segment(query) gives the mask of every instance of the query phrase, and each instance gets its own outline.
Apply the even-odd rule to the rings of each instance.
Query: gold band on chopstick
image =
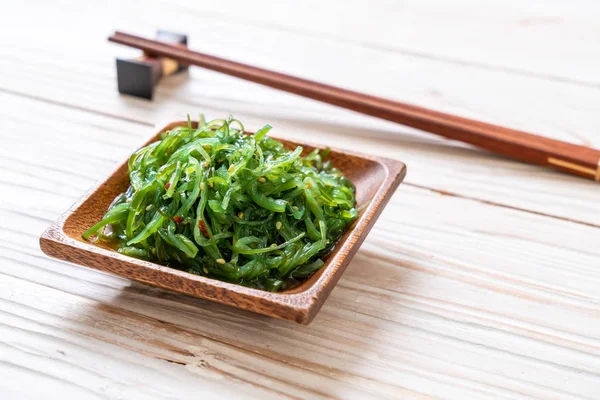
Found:
[[[595,180],[600,182],[600,159],[598,162],[596,169],[590,168],[577,164],[563,160],[557,159],[550,156],[546,161],[550,164],[569,169],[591,175],[595,177]]]

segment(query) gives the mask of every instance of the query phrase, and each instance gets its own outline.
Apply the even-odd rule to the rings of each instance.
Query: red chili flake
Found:
[[[167,182],[164,186],[165,189],[168,190],[170,188],[171,184],[170,182]]]
[[[199,220],[198,222],[198,226],[201,231],[205,237],[209,237],[209,233],[207,228],[206,225],[203,220]]]
[[[183,220],[184,219],[180,216],[174,216],[173,219],[177,224],[180,224]]]

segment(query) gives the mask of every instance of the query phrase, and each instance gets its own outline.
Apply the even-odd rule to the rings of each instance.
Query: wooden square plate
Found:
[[[406,174],[406,166],[398,161],[332,149],[329,158],[356,186],[357,206],[363,208],[354,224],[344,235],[324,260],[325,264],[319,271],[300,285],[289,290],[273,293],[216,280],[122,255],[105,245],[84,241],[80,235],[102,218],[114,198],[129,186],[126,160],[118,169],[96,188],[91,190],[78,201],[59,219],[44,232],[40,239],[41,249],[50,256],[121,276],[150,285],[213,301],[265,315],[306,324],[312,320],[332,290],[395,190]],[[283,142],[286,147],[293,148],[299,145],[303,147],[305,155],[317,146],[271,136]],[[157,140],[158,134],[188,122],[174,122],[161,129],[146,145]]]

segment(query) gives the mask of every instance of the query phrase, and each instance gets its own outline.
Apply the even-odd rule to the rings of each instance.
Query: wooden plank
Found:
[[[540,79],[564,81],[576,84],[598,86],[600,82],[594,66],[599,62],[597,47],[598,32],[596,17],[600,9],[594,0],[578,0],[569,2],[547,1],[541,4],[516,0],[502,1],[487,1],[484,7],[477,0],[461,0],[447,3],[434,0],[393,2],[357,0],[344,3],[343,7],[337,2],[307,1],[297,4],[283,2],[274,5],[264,0],[251,3],[227,0],[218,4],[206,3],[191,6],[183,1],[170,2],[177,12],[187,13],[203,22],[207,20],[216,21],[227,26],[268,29],[272,32],[288,32],[296,35],[311,36],[345,46],[364,47],[462,66],[472,66]]]
[[[398,53],[413,57],[433,60],[441,63],[479,67],[537,79],[560,80],[577,84],[598,86],[599,82],[593,65],[599,61],[596,43],[598,33],[595,18],[599,6],[594,0],[574,0],[568,3],[557,1],[546,1],[543,5],[515,0],[504,1],[492,0],[483,7],[475,0],[460,0],[447,4],[434,0],[421,1],[409,0],[401,4],[378,1],[352,0],[342,7],[335,1],[306,1],[301,4],[285,3],[272,4],[264,0],[259,0],[251,4],[234,0],[228,0],[218,3],[196,3],[192,5],[180,0],[170,1],[167,8],[156,2],[147,2],[142,6],[132,3],[118,5],[121,14],[112,14],[112,22],[129,26],[140,21],[132,20],[132,16],[145,15],[147,29],[156,26],[152,9],[160,6],[166,17],[175,16],[193,19],[198,25],[217,23],[225,29],[262,30],[300,36],[312,36],[331,43]],[[77,14],[85,13],[88,8],[73,6],[63,12]],[[117,2],[104,2],[104,6],[112,8],[108,13],[117,9]],[[37,4],[38,9],[53,10],[44,4]],[[88,26],[98,24],[98,20],[87,19]],[[186,26],[175,20],[172,25]],[[19,8],[11,10],[14,14]]]
[[[48,33],[40,37],[25,37],[17,43],[9,40],[10,35],[1,40],[5,54],[0,59],[4,73],[0,80],[0,88],[142,122],[153,122],[167,115],[178,118],[189,112],[204,111],[214,116],[233,111],[240,118],[251,121],[251,128],[267,121],[289,134],[312,137],[321,142],[329,141],[348,148],[375,151],[406,161],[410,166],[407,182],[435,190],[600,226],[600,194],[592,183],[496,157],[483,152],[404,128],[314,103],[200,70],[191,71],[189,79],[183,76],[165,81],[159,88],[156,101],[151,103],[118,96],[115,90],[114,66],[111,61],[115,54],[133,54],[103,42],[103,36],[120,23],[134,30],[150,33],[145,22],[133,17],[139,9],[108,1],[106,11],[119,6],[118,18],[112,22],[78,18],[82,10],[76,7],[68,10],[54,22],[33,16],[32,22]],[[378,49],[331,42],[324,37],[291,32],[275,32],[273,27],[242,27],[248,41],[239,42],[239,30],[229,23],[204,19],[198,24],[193,13],[181,15],[181,10],[161,7],[151,3],[144,7],[145,15],[163,15],[166,28],[176,29],[183,24],[198,47],[210,52],[372,93],[538,133],[568,141],[599,146],[600,121],[597,117],[600,92],[596,88],[522,76],[475,66],[455,65]],[[52,46],[65,34],[50,28],[53,23],[60,23],[61,19],[80,32],[76,40],[70,40],[58,50]],[[18,22],[18,17],[5,21],[7,29]],[[356,59],[370,60],[368,63],[355,63]],[[193,38],[211,37],[205,41]],[[383,136],[387,146],[380,145]]]
[[[150,131],[143,125],[3,94],[0,99],[11,112],[0,117],[3,162],[0,189],[4,195],[0,211],[0,311],[2,318],[0,345],[14,362],[1,364],[4,373],[18,382],[35,373],[23,369],[37,367],[40,385],[80,394],[141,397],[156,394],[167,396],[194,393],[206,377],[220,388],[232,386],[232,379],[252,396],[285,394],[305,398],[433,397],[478,398],[495,397],[594,398],[600,381],[600,316],[598,312],[600,271],[599,229],[412,187],[401,187],[315,321],[305,328],[136,284],[102,273],[48,259],[39,251],[37,239],[44,228],[95,180],[101,178]],[[145,393],[135,383],[140,379],[152,382]],[[3,383],[6,392],[20,390],[11,383]]]
[[[233,2],[211,14],[211,5],[144,4],[144,8],[110,0],[89,19],[88,4],[73,4],[56,15],[54,5],[14,5],[1,18],[0,98],[4,107],[0,114],[0,331],[0,392],[6,397],[41,396],[56,392],[78,397],[131,398],[247,397],[421,398],[429,396],[463,398],[595,398],[600,388],[599,235],[598,191],[593,185],[494,157],[453,143],[202,71],[163,82],[154,104],[116,96],[112,57],[121,51],[102,42],[111,29],[121,26],[149,34],[158,20],[174,29],[189,28],[193,43],[212,52],[346,86],[568,140],[598,146],[598,99],[592,3],[546,3],[549,16],[561,12],[565,20],[556,24],[532,5],[504,1],[515,11],[490,3],[484,8],[468,0],[460,0],[450,7],[405,1],[401,14],[370,4],[369,12],[380,17],[367,35],[355,27],[366,6],[357,2],[338,12],[348,24],[321,26],[332,6],[319,3],[320,16],[300,5],[291,16],[287,5],[269,5],[274,16],[290,15],[287,32],[254,10]],[[274,123],[279,131],[323,143],[389,155],[409,162],[409,186],[401,188],[313,324],[303,328],[154,289],[43,257],[36,240],[47,224],[150,134],[153,121],[202,109],[217,117],[232,109],[253,128],[264,122]],[[34,35],[20,35],[24,15]],[[520,208],[557,217],[550,218],[510,208]],[[432,32],[420,42],[411,40],[426,31]],[[68,27],[77,33],[76,38],[56,26]],[[523,21],[524,28],[511,29],[513,21]],[[468,16],[494,16],[484,22]],[[416,55],[410,47],[427,51]],[[68,39],[58,48],[57,39]],[[451,46],[461,39],[465,46]]]
[[[123,312],[101,306],[94,312],[95,304],[83,298],[73,301],[74,297],[39,285],[34,285],[2,275],[0,279],[3,295],[0,301],[0,314],[2,318],[0,325],[0,369],[6,374],[0,385],[0,393],[9,390],[19,393],[19,397],[30,396],[42,398],[53,389],[67,395],[77,395],[83,398],[116,398],[131,397],[143,399],[160,398],[170,399],[218,396],[222,398],[255,398],[272,397],[274,390],[266,390],[260,386],[238,381],[210,366],[195,369],[182,367],[188,361],[192,366],[201,360],[192,359],[187,352],[171,348],[168,343],[160,342],[145,347],[137,345],[143,342],[135,330],[143,325],[144,318],[136,317],[135,325],[127,326],[128,320],[122,317]],[[227,386],[213,382],[230,377]],[[152,328],[164,330],[164,324],[157,323]],[[27,385],[28,381],[35,381],[36,385]]]
[[[2,301],[0,307],[7,315],[12,328],[17,328],[19,335],[8,335],[8,342],[23,340],[34,344],[38,336],[50,336],[54,338],[54,346],[64,346],[66,352],[76,359],[75,351],[69,351],[75,344],[93,351],[98,346],[96,338],[112,344],[119,350],[106,351],[111,355],[109,361],[128,371],[146,364],[144,359],[151,358],[169,361],[171,365],[163,363],[148,363],[147,370],[156,365],[162,367],[162,386],[172,387],[170,395],[183,394],[191,388],[182,388],[179,382],[204,386],[203,393],[218,386],[225,387],[237,383],[232,389],[246,391],[255,395],[264,394],[308,398],[325,398],[329,395],[337,392],[340,397],[374,398],[370,390],[362,389],[360,383],[365,380],[342,371],[336,377],[288,364],[285,360],[272,358],[267,354],[260,354],[232,343],[224,343],[196,332],[184,329],[111,306],[9,277],[3,276],[0,280],[4,295],[20,299],[20,304]],[[411,392],[388,385],[376,385],[367,381],[379,395],[403,395]],[[123,348],[144,355],[131,362],[115,355]],[[151,372],[142,370],[137,372],[143,380],[151,377]],[[120,377],[122,383],[135,384],[133,377]],[[72,360],[74,364],[87,367],[81,360]],[[21,315],[34,316],[36,321],[29,321]],[[207,380],[220,384],[205,386]],[[92,354],[98,359],[105,354]],[[197,379],[197,375],[205,379]]]
[[[426,393],[439,396],[451,389],[454,396],[512,395],[523,394],[548,398],[570,398],[560,383],[566,378],[578,388],[570,394],[591,395],[597,387],[600,364],[599,345],[600,322],[596,313],[597,291],[578,299],[513,274],[507,280],[508,268],[499,269],[493,262],[498,254],[476,255],[484,267],[474,269],[465,259],[448,265],[441,248],[436,257],[413,250],[394,252],[396,258],[389,257],[384,249],[389,246],[389,231],[377,227],[375,231],[387,237],[383,240],[378,236],[370,239],[314,323],[305,329],[138,285],[130,286],[125,280],[45,259],[36,248],[34,235],[23,235],[23,241],[3,248],[3,273],[58,290],[56,294],[40,293],[42,302],[27,285],[17,292],[4,289],[0,293],[47,312],[61,313],[98,328],[85,334],[115,343],[109,323],[118,325],[127,337],[134,337],[143,344],[117,343],[157,358],[163,346],[173,350],[169,355],[188,352],[195,333],[212,338],[217,342],[203,340],[196,352],[222,355],[220,367],[242,380],[254,380],[251,373],[242,369],[242,364],[263,372],[269,377],[276,376],[292,381],[281,389],[290,394],[305,380],[321,382],[320,374],[345,379],[324,385],[325,393],[344,393],[344,399],[354,395],[365,398],[356,387],[372,387],[377,395],[401,393],[393,382],[402,382],[405,390],[419,391],[428,386]],[[76,298],[65,300],[60,291],[100,301],[92,307],[87,301]],[[109,307],[127,310],[135,315],[143,315],[155,321],[142,323],[127,313],[116,311]],[[418,237],[418,231],[405,222],[408,236]],[[553,264],[544,264],[546,275],[554,275]],[[294,365],[283,374],[278,363]],[[171,359],[189,366],[189,357]],[[360,364],[360,375],[348,375],[347,370],[354,371]],[[158,349],[147,350],[144,346],[153,342]],[[558,319],[548,320],[548,314],[561,315]],[[301,372],[306,369],[313,371],[309,376]],[[8,287],[20,287],[11,280]],[[108,304],[108,320],[103,304]],[[123,321],[123,313],[132,322]],[[171,330],[166,323],[179,327]],[[484,359],[490,362],[480,367]],[[584,335],[581,326],[587,327]]]

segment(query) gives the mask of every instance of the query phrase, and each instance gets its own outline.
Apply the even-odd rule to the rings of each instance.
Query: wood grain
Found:
[[[591,146],[600,146],[597,79],[595,1],[529,3],[514,1],[490,1],[483,7],[471,0],[394,3],[354,1],[344,8],[333,2],[315,4],[269,3],[269,14],[260,9],[261,2],[246,4],[234,0],[221,4],[146,1],[143,5],[106,0],[89,19],[90,2],[61,7],[49,2],[17,2],[0,15],[0,92],[0,368],[0,398],[47,398],[50,392],[89,398],[311,398],[489,398],[594,399],[600,389],[599,249],[600,193],[592,183],[518,163],[417,132],[204,71],[191,71],[189,77],[161,82],[155,102],[146,103],[117,96],[112,60],[120,51],[103,40],[118,25],[152,36],[157,26],[175,30],[185,24],[193,44],[221,56],[235,54],[247,62],[391,98]],[[157,289],[43,256],[36,241],[45,228],[143,141],[155,121],[204,110],[210,118],[233,112],[255,129],[266,121],[286,136],[404,160],[412,167],[404,185],[394,196],[315,320],[307,327],[279,321]],[[51,44],[63,37],[72,38],[61,49]],[[543,22],[558,15],[562,22]]]
[[[556,226],[545,236],[519,238],[519,227],[525,220],[531,225],[544,221],[543,217],[532,216],[524,220],[520,212],[487,212],[488,221],[494,227],[493,234],[478,233],[465,224],[455,211],[468,207],[478,215],[487,207],[456,199],[453,207],[442,197],[419,191],[399,192],[396,200],[417,208],[408,213],[386,212],[386,226],[373,230],[381,236],[371,236],[332,295],[330,300],[308,330],[301,330],[220,307],[140,287],[127,288],[130,284],[125,281],[49,260],[39,259],[11,249],[7,255],[23,254],[21,261],[6,261],[4,272],[20,278],[122,308],[191,330],[261,354],[268,354],[297,366],[285,373],[288,390],[309,377],[296,374],[306,368],[322,375],[326,369],[338,377],[351,366],[373,382],[370,390],[384,390],[384,383],[406,385],[416,391],[428,386],[427,394],[442,395],[443,389],[451,387],[455,397],[460,394],[481,397],[482,381],[499,388],[486,393],[498,395],[517,392],[552,398],[551,392],[543,387],[548,376],[567,377],[578,386],[578,393],[594,389],[598,365],[598,319],[589,315],[597,299],[597,273],[569,271],[569,259],[578,258],[578,264],[589,265],[599,255],[577,258],[587,244],[564,241],[569,236],[586,236],[595,230],[561,223],[565,235],[556,236]],[[520,275],[523,266],[531,265],[526,258],[528,251],[538,255],[546,253],[557,262],[540,264],[550,284],[540,285],[534,278],[524,279]],[[558,295],[557,288],[564,279],[560,272],[590,280],[589,288],[577,303],[568,295]],[[128,325],[143,348],[157,332],[136,320]],[[509,272],[489,249],[495,245],[508,249],[507,260],[525,258]],[[438,249],[435,259],[423,249],[437,230],[435,223],[447,226],[435,239],[448,245]],[[348,383],[331,383],[327,390],[358,394],[351,384],[356,379],[348,375]],[[470,241],[482,252],[465,256],[451,240],[453,236],[457,243]],[[75,319],[91,313],[75,298],[69,313]],[[376,257],[391,245],[389,240],[405,244],[386,259]],[[423,211],[445,204],[438,213],[447,219],[432,214],[431,221],[422,221]],[[47,300],[38,304],[49,312],[62,309],[63,299],[55,304]],[[224,348],[196,341],[195,345],[210,353]],[[235,366],[247,365],[250,359],[234,351]],[[388,227],[397,225],[407,232],[402,236],[390,235]],[[476,373],[482,357],[494,360]],[[236,375],[252,380],[252,374],[237,369]],[[180,348],[190,347],[189,333],[183,332],[185,339]],[[259,358],[251,369],[266,368]],[[281,369],[273,365],[272,374],[281,378]],[[89,321],[105,321],[93,312]],[[562,317],[549,320],[545,316],[553,312]],[[571,249],[549,250],[559,244]],[[580,372],[566,373],[571,364]],[[176,337],[170,329],[163,339]],[[193,363],[184,356],[175,361]],[[588,327],[585,333],[578,328],[583,324]],[[32,242],[29,251],[38,252]],[[572,288],[581,287],[574,279]],[[115,340],[107,333],[104,340]],[[494,237],[504,237],[499,244]],[[510,246],[515,241],[523,246]],[[389,345],[396,349],[391,355]]]
[[[107,359],[114,356],[123,369],[131,368],[105,342],[139,355],[183,363],[166,365],[204,374],[226,386],[234,378],[244,385],[264,385],[276,395],[283,393],[302,398],[327,397],[354,398],[413,398],[421,396],[468,398],[503,397],[577,398],[594,396],[600,371],[600,323],[596,309],[600,300],[597,243],[600,237],[596,228],[409,187],[397,193],[315,320],[306,329],[167,292],[133,284],[126,280],[48,259],[40,252],[36,240],[45,227],[97,179],[101,179],[148,134],[148,129],[129,122],[120,122],[61,107],[45,105],[47,121],[65,121],[30,130],[32,145],[5,170],[0,189],[9,194],[0,212],[1,282],[9,282],[3,298],[30,305],[33,309],[12,309],[12,313],[48,324],[63,333],[58,342],[46,342],[17,335],[50,353],[57,348],[69,354],[71,346],[102,348]],[[3,97],[16,107],[11,120],[4,118],[1,140],[8,144],[11,133],[28,120],[34,101]],[[73,168],[48,172],[47,166],[79,165],[81,176],[72,174]],[[87,384],[105,393],[94,374],[81,376]],[[58,377],[60,363],[40,367],[47,374]],[[150,384],[148,390],[164,390],[171,377]],[[31,366],[32,359],[12,352],[21,365]],[[76,365],[88,365],[79,358],[65,358]],[[172,387],[170,391],[186,397],[189,393]],[[103,378],[117,386],[116,374]],[[38,289],[44,301],[30,296]],[[207,360],[197,369],[198,360]],[[25,282],[22,286],[9,277]],[[21,182],[16,189],[10,182]]]
[[[170,3],[176,12],[189,14],[193,18],[204,23],[215,22],[226,28],[242,26],[246,29],[260,29],[313,37],[337,47],[369,48],[389,53],[401,54],[445,64],[522,76],[530,80],[548,80],[568,82],[582,86],[598,86],[600,82],[590,59],[596,54],[597,25],[594,16],[599,10],[598,3],[593,0],[574,0],[568,4],[560,2],[545,2],[542,8],[535,4],[524,4],[518,0],[491,1],[483,8],[477,0],[460,0],[447,4],[434,0],[406,0],[401,5],[381,1],[353,0],[347,2],[348,7],[341,7],[335,2],[304,1],[301,5],[284,3],[272,4],[267,0],[260,0],[249,4],[228,0],[218,4],[204,3],[189,7],[184,0],[175,0]],[[268,5],[269,13],[261,12]],[[320,5],[320,13],[313,12]],[[353,29],[359,25],[364,29]]]
[[[241,82],[206,71],[191,71],[190,77],[164,81],[159,87],[157,100],[152,103],[116,98],[114,64],[105,61],[119,55],[124,57],[135,56],[136,52],[125,52],[107,44],[99,44],[92,50],[88,44],[108,35],[118,22],[149,35],[154,34],[154,28],[131,16],[141,12],[136,6],[107,1],[105,5],[118,19],[84,21],[77,17],[78,8],[66,10],[59,17],[64,24],[77,24],[80,33],[63,54],[53,51],[52,41],[61,39],[62,31],[54,31],[47,20],[31,15],[37,26],[48,28],[42,37],[23,37],[19,47],[7,40],[1,42],[12,57],[0,58],[4,73],[0,78],[0,88],[19,88],[18,93],[36,93],[37,98],[60,102],[117,117],[152,124],[166,114],[171,119],[200,111],[216,116],[231,112],[245,120],[253,120],[256,128],[265,120],[300,137],[327,130],[317,141],[327,140],[341,130],[352,135],[352,140],[335,138],[336,145],[360,150],[365,143],[375,147],[378,140],[385,139],[387,145],[378,150],[414,165],[408,182],[443,192],[582,222],[600,225],[600,191],[590,189],[587,183],[500,158],[403,128]],[[597,117],[600,92],[592,86],[573,85],[567,82],[512,74],[474,66],[456,65],[357,44],[337,44],[326,37],[322,40],[314,35],[275,30],[268,24],[259,27],[245,26],[245,33],[254,40],[242,43],[237,39],[236,18],[213,21],[207,17],[197,24],[200,13],[185,13],[148,2],[143,10],[144,15],[162,21],[181,21],[192,37],[210,37],[197,43],[216,55],[235,56],[255,64],[381,96],[528,131],[543,132],[549,137],[599,148],[600,143],[594,133],[600,130],[600,122]],[[523,49],[514,32],[508,43],[514,48],[535,54],[536,49]],[[501,18],[526,18],[525,9]],[[556,50],[555,66],[566,46]],[[18,19],[6,19],[5,26],[10,27]],[[167,28],[176,29],[177,23],[165,22]],[[282,56],[276,60],[270,57],[271,50]],[[44,68],[35,68],[35,61],[44,62]],[[499,37],[489,36],[488,41],[498,43]],[[532,59],[515,57],[515,63]],[[356,58],[370,60],[365,63],[355,63]],[[436,30],[445,31],[444,25],[437,25]],[[478,36],[492,34],[484,29]],[[376,135],[371,143],[364,137]],[[37,7],[50,13],[44,4]],[[55,63],[58,56],[65,62]],[[574,198],[578,206],[570,206]]]

